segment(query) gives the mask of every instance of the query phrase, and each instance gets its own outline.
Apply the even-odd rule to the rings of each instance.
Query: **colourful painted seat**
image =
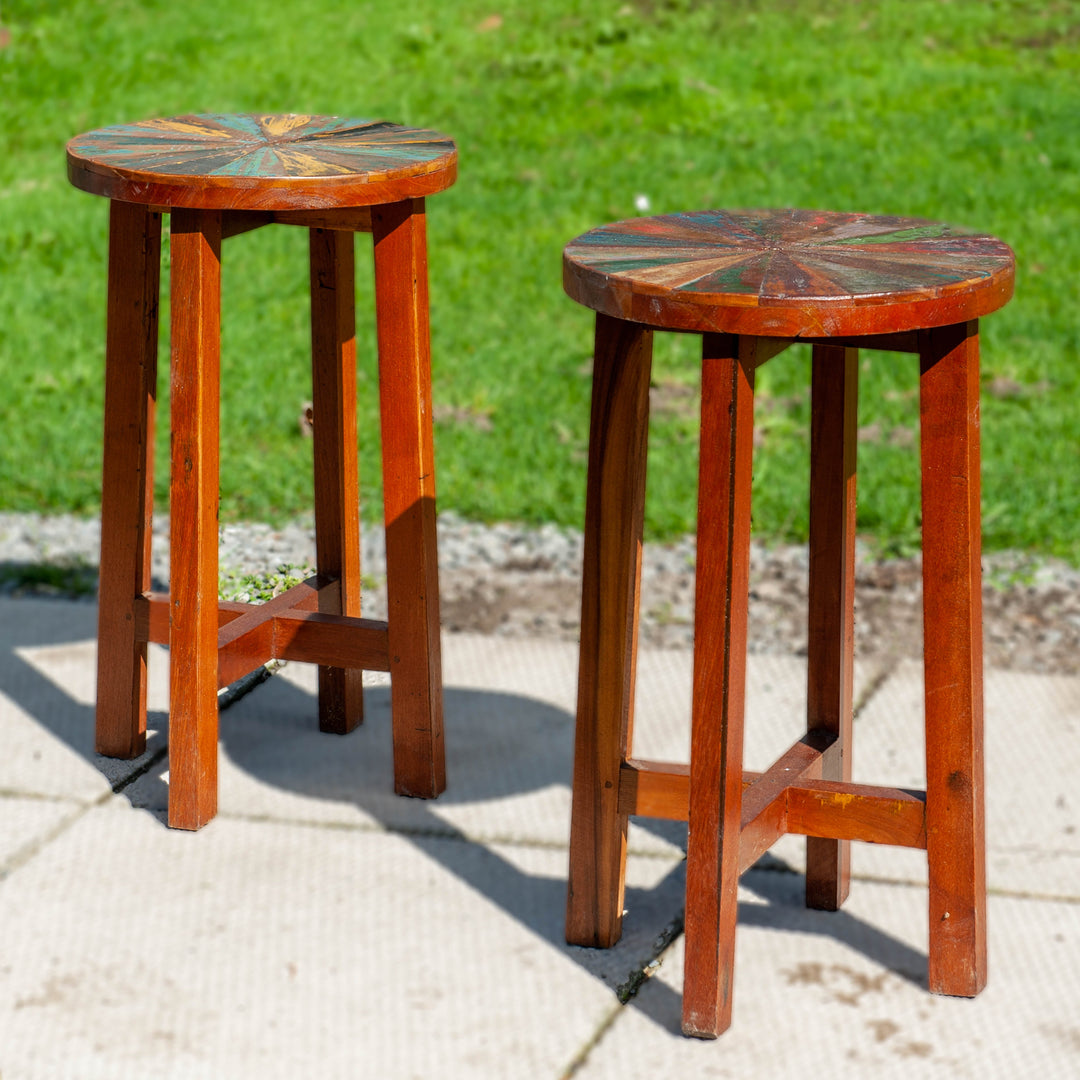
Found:
[[[919,219],[790,210],[674,214],[621,222],[585,233],[565,249],[564,282],[569,296],[597,312],[589,462],[567,930],[571,944],[610,947],[621,935],[627,823],[630,814],[689,820],[683,1031],[713,1037],[730,1025],[738,877],[785,832],[808,836],[806,897],[808,906],[836,910],[848,894],[850,840],[926,848],[929,868],[929,987],[937,993],[973,997],[986,980],[986,902],[982,730],[978,319],[1008,302],[1015,264],[1009,247],[994,238]],[[926,792],[851,784],[853,621],[858,360],[859,347],[913,353],[919,357],[925,650]],[[755,370],[796,341],[812,342],[808,733],[763,774],[743,773],[742,759]],[[701,332],[703,345],[691,760],[688,767],[633,759],[630,738],[653,329]]]
[[[146,643],[170,645],[169,824],[195,830],[215,816],[217,805],[217,690],[274,657],[319,663],[319,716],[321,729],[345,734],[362,719],[362,669],[391,672],[395,786],[402,793],[433,798],[445,787],[433,462],[424,197],[450,187],[456,176],[456,149],[446,135],[377,121],[315,115],[187,115],[105,128],[76,137],[67,145],[69,179],[77,188],[111,199],[96,748],[110,757],[141,755],[146,739]],[[220,256],[222,239],[274,222],[310,228],[316,577],[261,607],[217,602]],[[361,619],[355,398],[354,239],[357,230],[373,233],[379,366],[389,617],[385,623]],[[168,596],[149,591],[161,224],[161,213],[171,213],[171,383],[170,586]]]

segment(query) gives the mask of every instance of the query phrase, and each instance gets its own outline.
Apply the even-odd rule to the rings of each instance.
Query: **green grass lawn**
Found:
[[[785,205],[921,215],[989,231],[1012,243],[1018,257],[1016,297],[983,325],[984,534],[986,547],[1023,547],[1080,561],[1080,453],[1076,430],[1080,385],[1080,3],[1039,0],[731,0],[727,2],[582,0],[378,3],[349,0],[231,6],[206,0],[1,0],[0,21],[12,35],[0,52],[0,415],[0,509],[95,512],[99,498],[107,211],[105,202],[71,189],[64,176],[65,140],[94,126],[191,111],[299,111],[382,118],[447,131],[461,150],[459,184],[429,202],[431,300],[440,504],[471,518],[582,523],[592,317],[560,291],[560,249],[580,231],[633,214],[640,195],[656,213],[704,207]],[[309,509],[311,442],[301,436],[297,417],[309,396],[306,240],[301,230],[277,227],[228,240],[224,260],[222,515],[277,520]],[[918,538],[917,362],[908,356],[866,352],[862,372],[859,527],[888,551],[908,547]],[[809,351],[795,348],[760,373],[754,528],[763,538],[805,538]],[[659,335],[647,512],[651,537],[692,531],[695,510],[697,339]],[[377,415],[369,239],[357,238],[362,481],[378,514]],[[167,499],[166,424],[160,425],[159,505]]]

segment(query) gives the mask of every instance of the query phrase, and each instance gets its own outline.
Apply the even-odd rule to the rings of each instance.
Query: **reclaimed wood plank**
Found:
[[[76,136],[67,145],[68,178],[79,189],[121,201],[155,206],[268,212],[359,207],[423,197],[450,187],[456,178],[457,156],[453,141],[441,133],[371,120],[301,114],[191,114],[110,126]]]
[[[1013,295],[1014,257],[1008,246],[993,237],[918,218],[792,209],[712,210],[631,219],[599,227],[574,239],[564,250],[563,286],[572,298],[596,311],[661,329],[789,338],[852,338],[897,334],[974,319],[1000,308]]]

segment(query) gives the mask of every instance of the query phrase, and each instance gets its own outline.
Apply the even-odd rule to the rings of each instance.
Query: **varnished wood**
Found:
[[[150,552],[153,493],[153,451],[156,402],[161,218],[143,207],[113,202],[110,207],[109,276],[106,340],[106,371],[97,677],[96,752],[123,759],[142,755],[146,744],[146,644],[137,634],[135,606],[139,595],[150,587]]]
[[[321,612],[359,617],[361,612],[361,569],[357,442],[354,241],[352,233],[312,229],[310,233],[310,275],[312,350],[314,478],[317,569],[320,576],[337,578],[341,584],[337,596],[325,595],[319,599]],[[342,735],[352,730],[363,720],[362,670],[330,667],[322,663],[319,668],[319,720],[321,730]]]
[[[222,601],[218,602],[219,689],[271,660],[317,663],[375,671],[390,671],[386,621],[316,612],[320,593],[335,594],[338,583],[332,582],[313,590],[311,578],[271,601],[259,605]],[[136,604],[136,632],[140,641],[169,644],[169,595],[149,593],[139,598]]]
[[[230,210],[223,211],[222,239],[238,235],[272,224],[284,224],[307,228],[346,232],[372,232],[371,207],[363,206],[318,210],[268,211]]]
[[[372,229],[372,210],[370,206],[336,208],[331,210],[305,210],[279,211],[273,214],[273,221],[277,223],[337,231],[370,233]]]
[[[404,127],[383,121],[291,114],[197,114],[117,125],[75,136],[67,145],[68,177],[77,188],[118,200],[155,206],[227,210],[285,211],[367,206],[430,195],[449,187],[456,179],[456,149],[451,139],[434,131]]]
[[[227,686],[246,675],[260,665],[277,658],[274,651],[273,620],[275,615],[292,610],[315,610],[322,600],[317,585],[317,579],[309,579],[262,604],[249,606],[246,612],[222,625],[219,609],[219,627],[216,644],[218,660],[218,688]],[[331,598],[338,590],[325,590]]]
[[[933,992],[958,996],[975,996],[986,983],[986,912],[980,506],[979,387],[978,323],[928,330],[923,337],[920,378],[925,697],[927,768],[927,841],[930,899],[930,948],[929,985]]]
[[[731,1016],[741,812],[742,745],[745,675],[753,437],[754,371],[758,363],[756,339],[708,334],[703,342],[700,458],[698,494],[697,559],[687,874],[685,983],[682,1021],[684,1033],[713,1038],[729,1026]]]
[[[405,794],[435,796],[445,788],[424,195],[447,188],[456,176],[456,148],[445,135],[383,122],[288,114],[187,115],[101,129],[73,139],[68,147],[69,177],[82,190],[114,197],[110,289],[99,682],[98,745],[104,752],[133,757],[145,746],[145,659],[148,640],[171,645],[170,824],[198,829],[216,809],[216,691],[272,658],[320,663],[320,725],[344,734],[362,719],[362,668],[392,672],[395,788]],[[310,228],[317,585],[309,583],[261,607],[217,602],[217,502],[220,285],[220,241],[274,223]],[[353,232],[374,233],[389,599],[393,623],[360,619],[360,581],[353,242]],[[149,592],[154,376],[161,212],[172,212],[172,595],[166,600]]]
[[[741,821],[739,835],[739,875],[749,869],[787,830],[787,788],[800,781],[820,778],[824,754],[836,743],[835,733],[812,732],[796,743],[767,770],[743,791]]]
[[[688,764],[675,764],[661,763],[628,757],[620,766],[619,779],[619,814],[625,816],[638,816],[681,821],[688,820],[690,772]]]
[[[573,240],[564,251],[564,287],[571,297],[588,307],[622,319],[662,328],[762,336],[819,338],[894,333],[965,321],[992,312],[1008,301],[1013,289],[1013,256],[1008,246],[993,238],[922,219],[795,210],[709,211],[632,219],[595,229]]]
[[[374,620],[315,612],[304,612],[294,610],[275,617],[273,647],[275,659],[309,663],[331,663],[338,667],[387,672],[391,671],[388,640],[388,623],[384,620]]]
[[[793,785],[786,792],[786,833],[926,849],[925,793],[832,781],[816,781],[811,783]]]
[[[169,641],[170,604],[168,593],[148,592],[136,599],[135,609],[136,615],[136,634],[139,640],[157,644],[168,645]],[[218,600],[218,627],[223,627],[254,610],[259,610],[264,606],[239,602]],[[327,586],[336,589],[336,584]]]
[[[441,658],[429,329],[425,205],[420,199],[376,207],[372,212],[374,251],[388,597],[392,689],[395,790],[401,794],[430,798],[445,789]]]
[[[620,809],[620,768],[631,746],[647,445],[652,339],[650,331],[600,315],[596,320],[585,522],[581,636],[566,929],[567,941],[579,945],[610,946],[620,937],[625,883],[627,816]]]
[[[222,212],[222,236],[223,240],[252,231],[275,222],[275,215],[270,212],[244,211],[235,211],[227,210]]]
[[[852,348],[816,344],[812,354],[811,399],[808,628],[808,730],[827,730],[837,737],[822,763],[822,777],[830,780],[851,781],[852,753],[856,507],[856,470],[858,378],[858,351]],[[838,910],[850,891],[850,843],[811,836],[807,841],[806,902],[810,908]]]
[[[787,783],[771,803],[763,802],[761,807],[777,809],[783,816],[785,833],[926,849],[925,792],[823,780],[804,780]],[[620,776],[620,811],[626,814],[680,821],[689,820],[689,766],[630,759],[622,765]],[[765,774],[743,770],[742,785],[745,795]],[[741,845],[740,864],[747,864]],[[744,807],[743,822],[749,817]],[[757,818],[756,812],[750,819],[750,824]]]
[[[628,743],[604,734],[605,784],[618,765],[617,823],[634,814],[689,821],[683,1029],[693,1035],[714,1036],[730,1022],[737,876],[785,832],[808,836],[807,903],[836,909],[847,895],[850,877],[850,840],[927,849],[930,881],[930,989],[943,993],[973,996],[985,982],[986,962],[979,519],[978,318],[1003,305],[1011,295],[1014,269],[1012,251],[996,239],[929,221],[803,211],[709,211],[616,223],[578,237],[564,252],[564,285],[570,296],[612,321],[609,336],[652,329],[704,333],[692,747],[689,767],[631,759]],[[857,376],[860,347],[920,355],[924,549],[927,787],[926,793],[851,783]],[[799,745],[763,775],[741,771],[753,380],[755,368],[797,340],[814,345],[812,384],[808,738],[824,740],[818,758]],[[583,776],[576,764],[572,836],[605,795],[597,770]],[[598,747],[597,714],[579,705],[576,746]],[[611,513],[593,541],[598,551],[607,532],[633,532],[635,519]],[[601,578],[589,576],[587,560],[582,612],[597,604]],[[583,617],[582,680],[595,678]],[[594,906],[622,902],[621,879]]]
[[[286,224],[312,229],[323,229],[346,232],[371,232],[371,208],[367,206],[329,209],[325,210],[267,211],[223,210],[222,218],[223,222],[222,231],[223,239],[238,235],[272,224]]]
[[[169,825],[175,828],[198,829],[217,813],[218,476],[219,444],[220,213],[178,210],[171,217],[171,393],[172,471],[170,490],[170,608]]]
[[[819,345],[855,349],[867,349],[894,352],[918,354],[920,350],[918,330],[904,332],[848,337],[832,337],[826,338],[802,337],[798,339],[802,344]]]

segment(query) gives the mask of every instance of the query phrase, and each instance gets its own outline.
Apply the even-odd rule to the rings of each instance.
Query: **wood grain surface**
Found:
[[[321,577],[339,579],[338,592],[320,594],[319,611],[359,617],[361,613],[361,567],[356,404],[355,281],[354,237],[352,232],[311,229],[309,242],[312,348],[314,496],[317,571]],[[362,671],[319,665],[319,708],[320,730],[344,735],[360,724],[363,716]]]
[[[620,806],[620,770],[631,746],[642,545],[652,343],[652,332],[599,315],[596,323],[585,522],[580,657],[573,777],[573,815],[571,829],[566,934],[570,944],[609,947],[621,936],[628,815]]]
[[[840,346],[814,345],[812,353],[811,394],[808,626],[808,731],[827,731],[837,737],[822,761],[822,778],[850,782],[852,774],[856,504],[856,462],[858,419],[858,351]],[[850,843],[811,836],[807,842],[806,901],[810,908],[838,910],[848,895],[850,882]]]
[[[417,199],[375,208],[372,212],[381,425],[395,789],[400,794],[432,799],[446,789],[437,548],[425,203]]]
[[[699,464],[697,548],[687,871],[685,973],[682,1024],[685,1034],[716,1038],[731,1022],[742,802],[742,767],[750,540],[755,371],[760,361],[758,339],[708,334],[703,341],[700,460]]]
[[[67,145],[68,177],[77,188],[118,200],[157,206],[275,211],[364,206],[432,194],[450,186],[456,178],[456,149],[451,138],[430,130],[405,127],[384,121],[298,114],[195,114],[110,126],[76,136]]]
[[[987,974],[980,485],[979,348],[977,322],[926,334],[920,365],[925,704],[927,784],[926,803],[930,906],[929,986],[932,991],[955,996],[975,996],[985,985]]]
[[[150,588],[155,425],[156,409],[161,216],[145,207],[113,202],[110,207],[109,271],[106,342],[106,371],[99,604],[96,752],[121,759],[141,756],[146,744],[147,645],[137,635],[135,613],[138,597]]]
[[[213,818],[217,808],[218,721],[218,571],[220,282],[221,214],[180,209],[171,216],[171,371],[170,598],[169,823],[172,828],[197,829]]]
[[[1001,307],[1013,293],[1014,257],[1008,246],[993,237],[918,218],[785,209],[737,211],[711,210],[634,219],[596,228],[572,241],[564,250],[564,286],[569,295],[583,305],[616,317],[662,328],[772,336],[830,336],[889,333],[966,321]]]

